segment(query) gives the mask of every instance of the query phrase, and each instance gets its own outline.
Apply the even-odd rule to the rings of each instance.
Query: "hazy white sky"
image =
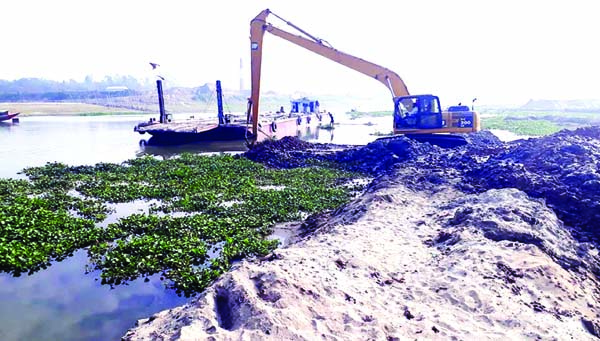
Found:
[[[1,2],[0,9],[3,18],[2,51],[0,55],[0,79],[39,77],[58,80],[69,79],[82,80],[87,74],[101,80],[106,74],[151,77],[149,61],[158,62],[169,85],[195,86],[221,79],[225,88],[238,88],[241,75],[249,86],[249,21],[266,7],[311,33],[330,42],[335,48],[394,70],[404,79],[412,94],[431,93],[439,95],[444,106],[478,97],[480,104],[523,103],[529,99],[573,99],[600,98],[600,2],[591,0],[547,1],[528,0],[478,1],[472,0],[336,1],[316,0],[290,1],[246,0],[196,1],[112,0],[18,0]],[[262,89],[286,92],[357,94],[386,98],[389,91],[378,82],[271,35],[266,34],[264,46]],[[273,17],[271,22],[286,30],[294,31]],[[240,72],[240,58],[245,67]]]

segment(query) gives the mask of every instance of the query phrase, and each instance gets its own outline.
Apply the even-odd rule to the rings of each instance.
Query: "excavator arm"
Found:
[[[450,141],[455,138],[467,143],[457,135],[440,136],[439,134],[467,133],[479,131],[480,127],[479,115],[465,107],[452,107],[442,112],[438,97],[431,95],[410,95],[405,83],[398,74],[386,68],[373,63],[337,50],[325,41],[310,34],[273,13],[269,9],[265,9],[251,21],[251,97],[248,103],[248,118],[252,123],[252,133],[256,137],[258,133],[258,120],[261,68],[264,33],[267,32],[377,80],[389,89],[392,95],[394,104],[394,123],[393,130],[395,134],[418,135],[420,140],[445,140]],[[295,35],[274,26],[266,21],[269,15],[275,16],[303,34]],[[459,145],[453,142],[449,144]]]
[[[249,106],[251,110],[252,131],[255,137],[258,131],[258,121],[260,86],[263,41],[264,33],[268,32],[283,39],[302,47],[338,63],[375,79],[380,82],[390,90],[393,98],[410,95],[404,82],[398,74],[386,68],[370,62],[335,49],[323,40],[315,37],[309,34],[296,26],[273,13],[269,9],[265,9],[254,18],[251,22],[251,88],[251,97],[249,100]],[[266,20],[270,13],[276,16],[306,36],[295,35],[278,28],[267,22]]]

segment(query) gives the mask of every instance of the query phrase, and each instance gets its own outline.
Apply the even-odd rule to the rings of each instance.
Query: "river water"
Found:
[[[74,256],[30,276],[16,278],[0,272],[0,340],[118,340],[138,319],[147,317],[159,311],[184,304],[187,300],[163,288],[163,284],[155,277],[148,284],[140,280],[114,289],[102,285],[96,280],[98,273],[85,274],[86,252],[80,249]],[[0,122],[0,177],[22,178],[21,170],[27,167],[38,166],[57,161],[72,165],[91,165],[101,162],[119,163],[125,160],[146,155],[167,158],[185,152],[208,153],[245,150],[243,143],[207,143],[173,147],[144,146],[141,140],[147,140],[150,136],[133,133],[133,126],[142,121],[147,121],[148,116],[103,116],[89,117],[54,116],[50,117],[23,117],[18,124]],[[334,130],[316,130],[307,140],[345,144],[365,144],[376,138],[372,133],[388,133],[391,129],[391,117],[348,121]],[[138,203],[117,211],[120,216],[143,209]],[[113,221],[119,217],[114,215],[108,218]]]

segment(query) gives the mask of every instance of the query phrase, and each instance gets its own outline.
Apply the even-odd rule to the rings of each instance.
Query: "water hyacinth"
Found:
[[[78,249],[87,248],[89,257],[88,271],[98,271],[102,283],[114,286],[139,278],[159,274],[167,286],[187,296],[200,292],[230,266],[231,262],[247,257],[267,254],[277,246],[277,241],[267,239],[275,223],[297,220],[317,211],[336,208],[350,199],[352,190],[343,184],[357,175],[333,169],[313,167],[283,170],[267,168],[248,159],[225,155],[205,156],[184,154],[179,157],[163,161],[148,157],[129,160],[121,164],[100,163],[93,166],[70,166],[59,163],[49,163],[42,167],[27,168],[23,172],[30,180],[0,179],[0,270],[17,276],[23,273],[33,273],[69,256]],[[110,203],[125,203],[140,199],[157,201],[147,213],[130,215],[104,227],[97,225],[111,212]],[[175,216],[168,215],[174,212],[186,212]]]

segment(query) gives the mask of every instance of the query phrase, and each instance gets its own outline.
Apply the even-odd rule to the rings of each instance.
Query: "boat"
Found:
[[[329,122],[331,116],[320,111],[320,105],[318,101],[307,98],[303,98],[291,101],[291,108],[287,114],[283,107],[275,113],[267,113],[259,116],[258,130],[256,138],[252,133],[252,124],[248,115],[223,114],[222,90],[220,80],[216,84],[218,111],[218,121],[189,120],[174,122],[172,115],[166,113],[164,109],[164,101],[162,95],[162,84],[159,79],[157,83],[159,102],[160,116],[159,121],[152,117],[149,121],[140,123],[133,130],[141,134],[149,133],[152,137],[147,142],[151,145],[168,145],[183,144],[206,141],[263,141],[269,139],[278,139],[288,136],[294,136],[305,138],[315,133],[321,122]]]
[[[12,113],[8,111],[4,111],[0,112],[0,122],[9,120],[14,118],[20,114],[19,112],[15,113]]]

